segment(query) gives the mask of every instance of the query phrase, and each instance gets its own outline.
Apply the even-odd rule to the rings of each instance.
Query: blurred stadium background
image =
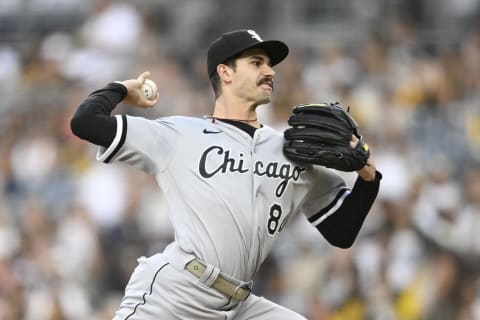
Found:
[[[283,130],[291,105],[304,102],[339,101],[350,106],[384,176],[381,192],[356,244],[349,250],[333,249],[303,220],[292,221],[263,267],[253,290],[316,320],[387,320],[391,319],[480,320],[480,2],[476,0],[267,0],[263,1],[177,0],[96,1],[92,0],[1,0],[0,11],[0,319],[111,319],[137,257],[158,252],[174,237],[165,215],[165,203],[152,178],[120,165],[104,165],[94,161],[96,149],[72,136],[68,122],[77,105],[93,90],[113,80],[124,80],[149,69],[159,86],[161,98],[157,109],[141,112],[122,105],[116,111],[154,117],[176,114],[203,116],[211,111],[213,96],[205,73],[205,48],[219,33],[238,28],[253,28],[265,38],[278,38],[287,42],[293,52],[278,69],[274,102],[261,109],[262,121]],[[344,175],[350,183],[354,176]]]

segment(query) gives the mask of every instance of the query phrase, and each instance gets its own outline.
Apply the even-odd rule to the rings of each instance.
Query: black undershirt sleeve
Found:
[[[90,94],[88,98],[81,103],[71,120],[70,124],[72,132],[81,139],[86,140],[94,144],[107,147],[112,143],[116,134],[116,130],[117,126],[115,118],[111,116],[111,113],[118,103],[119,103],[126,97],[127,93],[126,87],[119,83],[110,83],[105,87]]]
[[[364,180],[360,177],[358,177],[349,195],[347,196],[338,210],[327,218],[316,227],[330,244],[342,248],[348,248],[352,246],[368,213],[371,208],[378,193],[382,175],[377,170],[375,180],[370,182]]]

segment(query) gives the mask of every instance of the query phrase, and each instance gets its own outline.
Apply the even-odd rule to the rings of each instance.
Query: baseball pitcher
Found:
[[[329,137],[321,134],[322,126],[315,124],[306,132],[310,119],[321,122],[316,115],[334,106],[328,104],[297,106],[288,133],[279,132],[257,120],[256,108],[271,101],[275,74],[273,67],[287,57],[289,49],[285,43],[275,40],[264,41],[254,30],[237,30],[223,35],[210,44],[207,56],[207,70],[215,95],[213,114],[202,118],[179,116],[171,116],[153,120],[125,115],[110,115],[119,102],[142,108],[154,107],[160,99],[157,93],[145,97],[141,88],[150,76],[149,72],[142,73],[138,78],[112,83],[94,92],[81,103],[71,121],[71,129],[79,137],[99,146],[97,159],[106,163],[117,161],[128,164],[156,177],[170,209],[169,216],[175,232],[175,240],[162,252],[147,258],[141,258],[130,279],[114,319],[213,319],[306,319],[301,315],[250,292],[256,274],[282,230],[295,215],[303,215],[332,245],[347,249],[352,245],[378,193],[381,176],[371,159],[368,147],[359,134],[355,123],[347,121],[347,139],[341,139],[344,151],[324,152],[317,146],[330,145]],[[358,178],[350,190],[338,174],[327,167],[358,172]],[[328,153],[329,160],[323,163],[317,160]],[[335,126],[325,126],[336,137]],[[311,114],[303,118],[298,115]]]

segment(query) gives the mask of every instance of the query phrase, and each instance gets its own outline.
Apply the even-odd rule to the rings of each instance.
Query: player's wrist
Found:
[[[372,162],[368,161],[366,165],[364,167],[357,171],[357,173],[363,180],[368,181],[370,182],[375,180],[377,171],[376,172],[376,167]]]

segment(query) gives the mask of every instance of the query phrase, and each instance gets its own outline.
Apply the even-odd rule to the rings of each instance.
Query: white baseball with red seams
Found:
[[[156,83],[153,81],[149,79],[146,79],[143,83],[141,87],[141,90],[144,95],[146,99],[150,100],[154,100],[158,93],[158,89]]]

